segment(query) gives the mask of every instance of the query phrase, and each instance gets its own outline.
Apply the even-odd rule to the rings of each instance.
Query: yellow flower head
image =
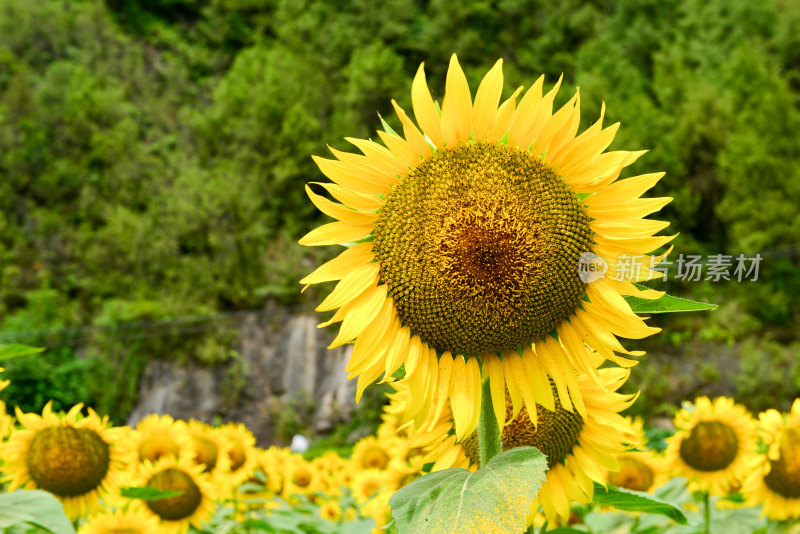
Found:
[[[181,491],[180,495],[162,499],[143,501],[133,501],[131,506],[138,515],[158,521],[161,528],[168,532],[186,534],[191,524],[199,527],[212,516],[215,508],[214,499],[220,496],[211,483],[209,476],[202,472],[202,466],[196,465],[188,458],[177,459],[173,456],[166,456],[154,464],[147,462],[134,480],[132,486],[147,487],[168,491]]]
[[[746,479],[742,490],[750,505],[762,504],[762,512],[771,519],[782,521],[800,519],[800,399],[795,399],[788,414],[782,414],[775,410],[769,410],[759,415],[758,433],[766,448],[766,453],[757,455],[752,464],[752,470]]]
[[[224,453],[226,446],[226,441],[218,430],[213,428],[209,425],[196,420],[192,420],[187,423],[186,431],[193,443],[195,453],[194,458],[195,463],[203,466],[205,472],[214,475],[224,474],[230,471],[230,467],[231,459],[229,455]]]
[[[144,516],[136,513],[134,509],[129,509],[125,511],[120,510],[114,511],[104,511],[91,516],[88,521],[78,530],[78,534],[168,534],[168,532],[159,525],[159,521],[153,517]]]
[[[187,430],[186,423],[180,420],[176,421],[169,415],[150,414],[139,421],[132,435],[133,444],[137,452],[139,461],[156,462],[164,457],[171,456],[177,458],[184,456],[192,457],[195,455],[194,444]]]
[[[335,159],[314,158],[320,169],[333,183],[320,184],[338,203],[307,189],[313,204],[336,221],[315,229],[300,240],[303,245],[353,244],[300,282],[307,285],[336,280],[338,284],[317,309],[336,312],[325,325],[341,321],[340,332],[330,347],[356,341],[347,368],[351,378],[358,375],[357,400],[366,386],[383,375],[386,381],[402,366],[412,394],[407,412],[420,426],[433,404],[451,404],[457,438],[461,439],[475,431],[480,411],[482,378],[490,377],[496,414],[502,417],[506,389],[536,414],[535,405],[550,403],[549,380],[557,384],[565,410],[587,416],[576,377],[579,372],[598,380],[592,353],[628,367],[636,361],[616,354],[642,355],[626,351],[616,337],[639,338],[658,332],[634,314],[622,295],[656,298],[662,293],[637,289],[631,282],[654,277],[647,254],[669,242],[671,237],[654,235],[669,223],[642,218],[666,205],[668,198],[639,199],[664,173],[617,180],[623,168],[636,160],[643,152],[605,152],[619,125],[602,128],[602,117],[579,136],[579,93],[554,113],[553,103],[561,81],[545,94],[543,76],[518,100],[519,90],[501,104],[503,87],[502,60],[487,73],[473,97],[455,55],[451,58],[440,114],[431,96],[421,65],[410,92],[417,125],[394,103],[404,134],[378,131],[382,143],[348,138],[362,155],[332,150]],[[581,263],[605,263],[607,275],[589,281],[580,272]],[[626,279],[617,261],[622,256],[642,258],[642,265]]]
[[[733,486],[738,486],[746,473],[748,463],[755,453],[756,441],[755,423],[745,408],[726,397],[717,397],[713,402],[706,397],[699,397],[694,404],[679,411],[674,420],[677,432],[668,439],[668,446],[665,454],[667,464],[671,467],[673,475],[686,477],[689,481],[689,488],[693,491],[708,491],[715,495],[726,495]]]
[[[644,432],[642,420],[638,418],[634,420],[626,416],[626,421],[634,431],[633,441],[629,444],[637,449],[625,452],[616,456],[620,466],[618,471],[609,471],[607,475],[607,482],[615,486],[637,491],[650,492],[659,487],[667,481],[665,461],[663,457],[652,450],[647,449],[647,439]]]
[[[242,424],[227,423],[216,430],[224,445],[228,458],[226,463],[229,467],[228,477],[233,485],[237,485],[250,477],[257,464],[256,443],[255,436]]]
[[[90,407],[87,417],[80,418],[81,404],[75,405],[65,416],[60,417],[52,412],[52,403],[47,403],[41,416],[34,414],[24,414],[17,408],[17,417],[23,428],[14,431],[2,450],[5,463],[4,470],[10,477],[10,492],[21,487],[25,489],[43,489],[55,495],[64,505],[65,512],[72,520],[97,510],[102,500],[115,493],[132,458],[127,444],[129,428],[125,427],[108,428],[108,418],[100,418]]]
[[[549,469],[536,501],[531,503],[533,515],[540,503],[547,518],[552,521],[559,517],[569,519],[571,501],[586,503],[592,501],[594,482],[604,483],[608,470],[615,471],[620,467],[616,457],[627,449],[629,443],[635,440],[634,430],[629,422],[618,413],[633,404],[634,396],[615,393],[629,375],[629,370],[618,368],[596,369],[600,385],[587,375],[579,375],[577,379],[588,414],[585,418],[577,413],[565,409],[556,386],[551,387],[552,402],[547,405],[536,405],[537,415],[535,425],[523,401],[509,394],[504,405],[506,423],[501,433],[504,450],[524,446],[534,446],[546,455]],[[459,443],[454,443],[455,436],[442,433],[441,422],[429,420],[412,442],[426,450],[425,462],[435,462],[433,471],[454,467],[469,466],[473,469],[478,467],[479,453],[477,433],[473,433]],[[452,431],[453,425],[451,420],[446,423]]]

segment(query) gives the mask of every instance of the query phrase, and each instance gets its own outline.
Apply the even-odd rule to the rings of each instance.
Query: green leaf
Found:
[[[668,313],[698,311],[708,311],[717,309],[718,306],[714,304],[704,303],[665,294],[661,297],[657,299],[647,299],[631,296],[624,296],[624,298],[630,306],[633,312],[638,313]],[[648,289],[650,288],[636,284],[641,289]]]
[[[183,495],[184,491],[165,490],[149,487],[129,487],[122,489],[121,494],[124,497],[134,499],[145,500],[143,501],[164,499]]]
[[[0,495],[0,529],[5,529],[15,525],[20,526],[26,523],[44,529],[53,534],[75,534],[75,530],[64,512],[62,504],[51,494],[41,490],[22,490]]]
[[[663,515],[681,524],[687,524],[687,518],[680,509],[647,493],[618,488],[608,485],[607,489],[595,482],[594,497],[594,503],[612,507],[621,510]]]
[[[30,347],[25,345],[13,344],[0,344],[0,360],[4,360],[27,355],[37,353],[43,352],[45,348]]]
[[[453,468],[425,475],[397,491],[390,499],[390,504],[399,532],[423,532],[430,534],[458,532],[464,534],[482,534],[489,532],[496,534],[517,534],[524,531],[529,507],[545,478],[547,467],[545,456],[534,447],[521,447],[502,452],[490,460],[486,466],[473,473],[465,469]]]

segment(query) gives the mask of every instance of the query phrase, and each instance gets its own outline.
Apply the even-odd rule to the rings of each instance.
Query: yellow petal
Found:
[[[323,264],[307,276],[300,280],[300,283],[307,285],[342,279],[347,273],[356,268],[372,262],[374,255],[372,251],[372,243],[362,243],[347,249],[335,258]]]
[[[665,174],[664,172],[646,174],[620,180],[605,187],[591,196],[590,204],[595,204],[622,198],[636,198],[655,185]]]
[[[516,109],[516,99],[523,89],[523,87],[518,87],[510,98],[509,98],[501,104],[496,114],[487,138],[487,142],[491,143],[495,143],[505,136],[509,129],[511,120],[515,113]]]
[[[554,412],[555,408],[553,393],[548,377],[548,374],[543,367],[540,361],[540,357],[534,347],[526,347],[526,351],[530,357],[523,357],[523,364],[534,388],[536,403]]]
[[[367,225],[373,223],[377,220],[377,214],[373,212],[367,212],[355,211],[332,201],[313,192],[307,184],[304,189],[314,205],[323,213],[341,221],[355,226],[362,225]]]
[[[569,127],[572,124],[573,118],[578,112],[575,104],[579,104],[579,93],[575,93],[577,94],[565,105],[549,118],[542,128],[531,149],[533,154],[542,154],[549,151],[553,143],[557,138],[561,139],[567,135]]]
[[[394,156],[402,165],[406,169],[414,167],[420,163],[421,159],[420,157],[407,141],[396,135],[393,135],[382,131],[378,131],[378,135]]]
[[[346,303],[354,300],[369,287],[373,287],[377,285],[379,272],[379,263],[371,263],[354,269],[344,276],[331,293],[323,301],[316,309],[318,311],[327,311],[340,307]]]
[[[457,440],[461,440],[473,430],[469,428],[475,410],[480,408],[474,405],[474,389],[481,384],[474,384],[474,378],[469,371],[466,363],[462,356],[456,356],[453,361],[453,383],[450,398],[456,436]]]
[[[370,234],[374,228],[374,224],[356,225],[338,221],[331,223],[325,224],[311,231],[298,241],[299,244],[306,246],[322,246],[349,243],[363,238]]]
[[[417,155],[423,158],[428,158],[431,154],[431,145],[425,139],[403,109],[399,106],[395,100],[392,100],[392,104],[403,126],[404,136]]]
[[[343,320],[338,334],[327,348],[331,349],[353,340],[363,332],[373,320],[381,309],[386,299],[387,291],[387,287],[383,285],[374,289],[365,291],[353,302],[352,306]]]
[[[453,383],[454,361],[453,357],[449,351],[445,351],[440,357],[438,363],[438,384],[436,400],[436,406],[434,416],[431,424],[431,428],[439,420],[449,400]]]
[[[509,124],[508,131],[509,136],[508,140],[509,146],[520,146],[526,148],[530,145],[535,138],[531,139],[533,132],[538,130],[536,122],[542,103],[542,92],[544,77],[542,74],[537,80],[532,87],[528,89],[520,101],[514,112]]]
[[[312,184],[320,186],[324,188],[335,198],[345,205],[354,209],[363,210],[374,210],[384,205],[384,200],[380,197],[375,195],[358,193],[333,183],[311,182]]]
[[[409,328],[405,326],[397,329],[393,340],[385,355],[385,371],[386,375],[384,381],[390,380],[393,374],[397,371],[404,361],[405,351],[411,337]],[[395,328],[399,327],[400,323],[398,318]]]
[[[472,104],[470,91],[467,80],[458,62],[455,53],[451,57],[446,79],[446,88],[442,106],[442,115],[441,120],[445,138],[445,142],[448,147],[456,146],[460,142],[465,142],[469,139],[472,129]]]
[[[415,77],[412,83],[412,105],[417,122],[420,126],[423,132],[430,140],[434,146],[440,149],[444,147],[444,139],[439,115],[427,85],[424,69],[424,63],[422,63],[419,68]]]
[[[503,84],[502,59],[499,59],[483,79],[476,94],[473,111],[473,127],[476,141],[481,141],[487,136],[494,121],[502,91]]]
[[[348,162],[323,158],[316,156],[312,156],[312,158],[322,172],[335,183],[341,186],[359,193],[369,195],[389,193],[391,184],[397,182],[390,177],[373,170],[367,170],[355,166]]]
[[[408,166],[403,164],[395,155],[391,150],[372,141],[349,137],[344,139],[351,143],[361,150],[366,159],[364,162],[392,176],[405,175],[408,170]]]

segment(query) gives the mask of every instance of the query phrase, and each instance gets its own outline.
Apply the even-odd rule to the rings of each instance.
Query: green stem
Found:
[[[493,457],[500,453],[502,449],[501,436],[500,430],[493,409],[489,379],[487,378],[482,385],[481,412],[478,427],[478,436],[480,451],[480,463],[481,467],[485,466]]]
[[[704,506],[704,524],[705,528],[704,533],[706,534],[710,534],[710,511],[711,513],[710,504],[710,496],[709,492],[703,492]]]
[[[545,520],[539,532],[542,534],[546,533],[548,526],[548,522],[549,521]]]

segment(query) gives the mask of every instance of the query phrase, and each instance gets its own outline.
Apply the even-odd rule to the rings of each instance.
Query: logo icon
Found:
[[[589,252],[583,252],[579,258],[579,276],[582,282],[588,284],[604,277],[604,276],[608,270],[608,265],[605,260],[596,254]]]

